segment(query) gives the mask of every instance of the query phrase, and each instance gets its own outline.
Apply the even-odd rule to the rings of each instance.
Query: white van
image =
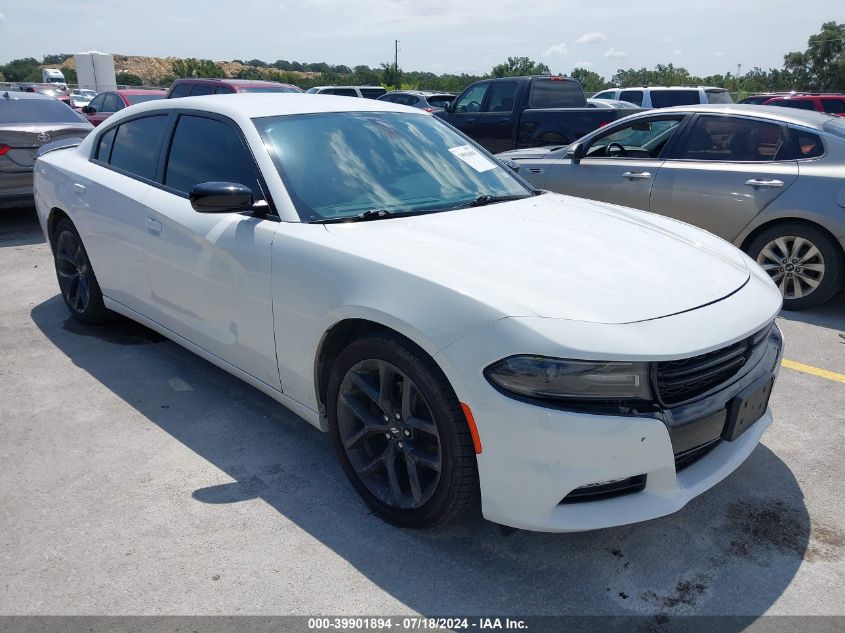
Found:
[[[685,105],[706,104],[733,103],[731,96],[726,89],[717,87],[697,86],[674,86],[670,87],[635,87],[604,90],[594,95],[592,99],[608,99],[625,101],[633,103],[645,109]]]
[[[305,92],[312,94],[328,94],[332,95],[376,99],[387,93],[386,89],[380,86],[317,86],[309,89]]]

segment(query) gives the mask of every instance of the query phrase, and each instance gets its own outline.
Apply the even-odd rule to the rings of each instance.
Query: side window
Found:
[[[120,109],[123,104],[117,95],[113,93],[107,93],[105,96],[102,112],[116,112]]]
[[[250,187],[256,200],[263,199],[253,158],[243,144],[240,138],[230,126],[220,121],[191,115],[182,115],[179,119],[172,141],[165,171],[164,185],[187,194],[193,186],[205,182],[216,181],[238,183]]]
[[[824,112],[832,114],[836,114],[845,113],[845,98],[840,99],[828,98],[822,98],[822,103]]]
[[[774,102],[771,105],[814,111],[815,109],[815,104],[810,100],[783,99],[785,100]]]
[[[96,160],[106,163],[108,163],[110,158],[112,146],[116,132],[116,128],[112,128],[100,138],[95,157]]]
[[[623,90],[619,96],[619,100],[626,101],[636,104],[638,106],[642,106],[644,94],[642,90]]]
[[[233,94],[235,91],[231,88],[228,86],[219,86],[214,90],[214,94]]]
[[[611,91],[605,91],[599,93],[593,96],[595,97],[592,98],[599,99],[607,99],[611,100],[615,98],[615,92]]]
[[[472,113],[480,111],[483,100],[490,84],[488,83],[481,83],[472,86],[461,96],[456,100],[454,112],[458,113]]]
[[[799,129],[791,128],[790,133],[793,151],[795,157],[801,159],[815,158],[821,156],[824,152],[824,147],[820,137],[816,134],[809,131]]]
[[[129,121],[120,125],[117,129],[109,162],[112,166],[126,171],[134,175],[151,180],[155,178],[159,152],[166,130],[168,121],[168,115],[156,115]]]
[[[214,86],[207,84],[193,84],[191,92],[191,96],[196,96],[209,95],[213,93]]]
[[[785,160],[791,158],[791,151],[785,140],[784,128],[779,124],[758,120],[719,116],[700,116],[692,128],[684,146],[678,148],[677,158],[695,160],[753,162],[770,162],[776,160]]]
[[[356,90],[351,88],[335,88],[324,91],[325,93],[339,96],[358,97],[358,94]]]
[[[95,97],[90,103],[90,107],[94,109],[96,113],[97,112],[103,112],[103,105],[105,100],[106,94],[100,94]]]
[[[593,141],[587,150],[585,158],[604,158],[627,159],[657,158],[666,144],[676,131],[684,117],[676,117],[661,119],[642,120],[611,131]]]
[[[176,98],[183,97],[188,95],[190,90],[190,84],[182,83],[174,87],[171,93],[170,98]]]
[[[510,113],[513,109],[516,95],[518,88],[517,82],[513,81],[493,82],[489,93],[487,105],[484,111]]]

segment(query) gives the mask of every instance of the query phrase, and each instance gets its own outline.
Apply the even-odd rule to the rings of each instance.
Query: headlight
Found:
[[[489,381],[504,391],[521,396],[540,399],[581,400],[648,401],[652,400],[648,377],[648,367],[646,363],[626,362],[578,361],[535,356],[513,356],[494,363],[485,369],[484,373]]]

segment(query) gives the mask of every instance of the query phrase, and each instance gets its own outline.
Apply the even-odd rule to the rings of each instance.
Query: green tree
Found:
[[[402,85],[402,71],[393,63],[381,63],[382,71],[381,84],[394,87],[394,89],[400,89]]]
[[[585,92],[589,94],[595,93],[607,87],[607,84],[604,78],[597,73],[583,68],[576,68],[571,72],[571,77],[578,80],[582,85]]]
[[[136,86],[140,86],[144,85],[142,78],[137,75],[127,72],[120,72],[116,74],[116,83],[119,85]]]
[[[182,78],[194,77],[207,78],[224,77],[225,74],[221,66],[209,60],[205,59],[188,58],[175,60],[172,65],[172,70],[175,76]]]
[[[784,68],[792,73],[794,82],[802,84],[804,88],[822,91],[835,91],[845,89],[845,24],[834,22],[827,22],[822,25],[820,32],[809,37],[807,48],[804,52],[789,52],[784,57]]]
[[[509,57],[506,62],[492,67],[491,75],[496,78],[511,76],[540,75],[551,73],[549,67],[545,64],[536,62],[527,57]]]
[[[42,61],[42,65],[49,66],[59,66],[73,55],[67,54],[49,54],[44,56]]]
[[[9,82],[37,82],[42,80],[42,74],[39,62],[32,57],[12,60],[4,66],[0,66],[0,70]]]

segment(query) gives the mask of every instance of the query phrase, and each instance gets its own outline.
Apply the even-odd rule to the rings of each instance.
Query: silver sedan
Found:
[[[812,112],[747,105],[703,105],[662,109],[635,114],[594,132],[568,146],[516,150],[498,155],[518,162],[520,175],[538,188],[647,210],[698,225],[739,246],[770,274],[783,293],[785,309],[799,310],[826,302],[842,288],[845,253],[845,119]]]

